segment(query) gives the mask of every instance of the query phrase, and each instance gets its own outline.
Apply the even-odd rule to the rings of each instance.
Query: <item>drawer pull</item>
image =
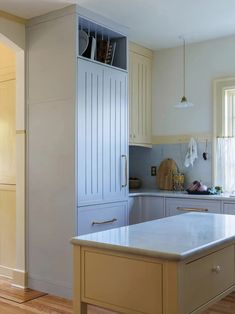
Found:
[[[177,210],[181,211],[194,212],[208,212],[208,209],[204,208],[189,208],[181,207],[177,207]]]
[[[101,221],[101,222],[94,221],[92,222],[92,226],[96,225],[109,224],[116,222],[117,220],[118,219],[114,218],[113,219],[105,221]]]
[[[212,272],[214,272],[218,274],[219,272],[220,274],[221,268],[218,264],[216,267],[215,265],[212,269]]]

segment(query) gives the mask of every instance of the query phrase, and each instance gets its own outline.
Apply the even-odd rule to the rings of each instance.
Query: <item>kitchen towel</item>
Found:
[[[189,142],[187,152],[185,157],[185,161],[184,163],[185,167],[189,167],[191,164],[193,167],[194,161],[198,158],[197,149],[197,144],[194,138],[191,138]]]

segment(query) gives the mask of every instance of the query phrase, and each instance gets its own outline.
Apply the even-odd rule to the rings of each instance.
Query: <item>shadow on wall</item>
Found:
[[[185,174],[185,187],[187,187],[192,181],[197,180],[201,181],[208,186],[212,186],[212,160],[211,155],[212,151],[212,147],[211,143],[208,143],[208,160],[205,161],[203,158],[203,153],[205,150],[205,142],[199,142],[197,147],[198,149],[198,158],[195,162],[193,167],[191,166],[187,168],[184,166],[184,162],[187,149],[189,143],[173,144],[161,144],[153,145],[152,149],[134,146],[130,146],[129,153],[129,165],[130,173],[129,171],[131,177],[137,177],[141,179],[143,188],[157,188],[156,181],[156,177],[151,175],[151,166],[155,166],[159,167],[160,163],[167,158],[171,158],[175,160],[178,166],[179,171]]]

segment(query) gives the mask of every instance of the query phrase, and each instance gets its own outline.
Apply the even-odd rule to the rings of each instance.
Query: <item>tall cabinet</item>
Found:
[[[125,29],[76,5],[65,8],[30,20],[27,26],[27,36],[28,52],[27,56],[28,104],[28,220],[27,225],[29,286],[35,289],[71,298],[72,288],[72,261],[70,240],[73,236],[107,229],[127,224],[128,170],[128,141],[127,38]],[[98,61],[98,44],[101,40],[115,45],[115,51],[111,64]],[[84,32],[97,43],[94,57],[82,55],[80,40],[84,40]]]
[[[128,78],[127,73],[127,37],[83,18],[82,18],[79,24],[79,29],[93,35],[97,42],[101,41],[103,42],[106,37],[106,41],[114,43],[116,47],[112,65],[108,65],[79,55],[78,60],[78,104],[77,111],[78,125],[77,164],[78,192],[77,196],[78,204],[78,234],[90,233],[96,231],[108,229],[127,224],[128,152],[128,103],[127,82]],[[97,45],[97,56],[99,52],[99,45]]]

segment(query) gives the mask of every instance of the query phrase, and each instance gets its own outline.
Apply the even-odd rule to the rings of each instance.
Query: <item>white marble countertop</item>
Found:
[[[233,243],[235,239],[235,216],[231,215],[205,213],[189,213],[160,219],[134,225],[118,228],[96,233],[81,236],[73,238],[71,242],[76,245],[83,245],[126,252],[172,260],[183,260],[196,254],[206,251],[219,245]]]
[[[230,194],[212,195],[195,195],[189,194],[185,191],[179,191],[181,192],[175,191],[168,191],[153,189],[137,189],[135,190],[130,190],[129,193],[129,197],[146,196],[158,196],[174,198],[185,198],[198,199],[217,200],[223,200],[231,202],[235,202],[235,195],[231,196]]]

